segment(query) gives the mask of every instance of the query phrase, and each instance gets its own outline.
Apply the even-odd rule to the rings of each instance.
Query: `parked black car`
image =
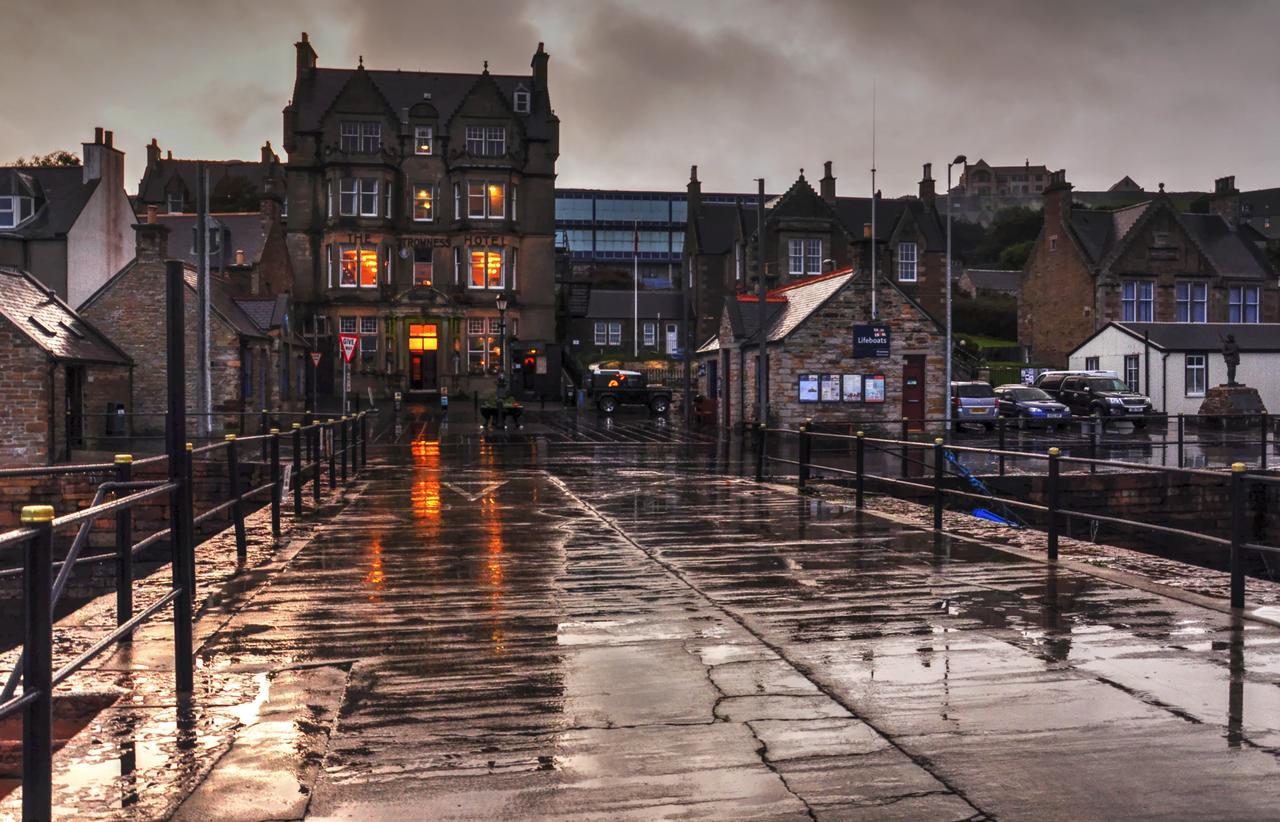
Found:
[[[1152,413],[1152,404],[1149,398],[1129,389],[1127,385],[1115,375],[1104,376],[1095,372],[1064,377],[1057,391],[1057,400],[1068,407],[1073,414],[1094,416],[1101,418],[1132,418],[1136,427],[1146,427],[1146,417]]]
[[[622,405],[646,405],[653,413],[661,415],[668,412],[672,397],[671,390],[661,385],[648,385],[645,376],[640,372],[615,369],[604,369],[590,372],[588,386],[589,396],[594,400],[599,410],[605,414],[612,414]]]
[[[999,413],[1002,417],[1018,419],[1020,425],[1053,427],[1062,427],[1070,423],[1071,412],[1066,405],[1057,401],[1041,388],[1019,384],[1006,384],[995,388]]]

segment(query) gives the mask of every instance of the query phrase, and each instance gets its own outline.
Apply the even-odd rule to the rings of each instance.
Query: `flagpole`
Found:
[[[876,92],[875,81],[873,80],[872,133],[871,201],[871,225],[870,252],[871,310],[871,320],[877,320],[877,294],[876,271],[877,254],[876,233],[876,131],[875,127],[876,105]]]
[[[633,354],[638,361],[639,358],[638,348],[639,344],[638,303],[638,229],[638,219],[634,223],[633,250]]]

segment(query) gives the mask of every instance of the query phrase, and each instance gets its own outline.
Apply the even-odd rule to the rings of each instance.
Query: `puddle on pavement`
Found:
[[[55,752],[60,749],[79,732],[89,725],[98,714],[115,703],[120,695],[115,693],[86,693],[64,696],[55,696],[53,702],[53,731]],[[22,764],[22,714],[18,713],[0,721],[0,800],[21,786]]]

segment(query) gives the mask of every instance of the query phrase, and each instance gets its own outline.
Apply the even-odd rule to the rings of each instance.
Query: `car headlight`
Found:
[[[1045,412],[1043,408],[1037,407],[1033,407],[1029,409],[1032,415],[1043,415]]]

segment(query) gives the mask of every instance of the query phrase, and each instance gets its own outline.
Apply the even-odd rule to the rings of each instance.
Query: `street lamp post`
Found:
[[[953,351],[952,298],[952,171],[953,165],[964,165],[967,161],[966,155],[957,155],[953,161],[947,164],[947,212],[945,282],[945,330],[946,334],[945,347],[945,416],[946,430],[949,435],[953,428],[951,390],[953,373],[952,358]]]
[[[499,351],[500,361],[499,366],[500,370],[497,380],[497,398],[500,404],[505,396],[507,384],[507,348],[505,315],[508,307],[508,301],[506,293],[499,293],[496,299],[496,306],[499,313]]]

